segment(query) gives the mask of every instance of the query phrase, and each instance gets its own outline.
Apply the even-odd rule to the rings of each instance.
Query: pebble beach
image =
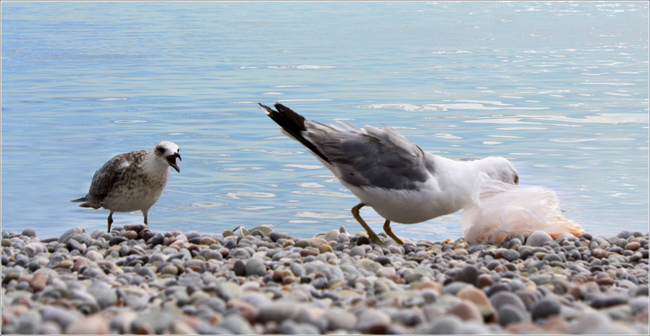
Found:
[[[16,232],[2,231],[2,334],[339,334],[504,334],[565,333],[648,334],[648,233],[624,231],[611,237],[587,233],[577,237],[565,233],[554,239],[545,232],[511,236],[500,244],[471,245],[463,239],[436,241],[406,239],[400,246],[382,234],[384,245],[371,243],[365,232],[354,233],[343,227],[308,238],[298,238],[266,227],[238,228],[213,235],[191,231],[157,232],[143,224],[129,224],[112,230],[88,232],[81,228],[72,228],[59,237],[42,238],[32,229]]]

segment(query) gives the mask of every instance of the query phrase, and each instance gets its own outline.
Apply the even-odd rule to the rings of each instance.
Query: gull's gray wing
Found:
[[[127,159],[125,154],[119,154],[108,161],[99,169],[94,174],[87,197],[89,203],[91,203],[99,205],[115,186],[122,176],[125,170],[125,166],[128,164]]]
[[[94,174],[87,198],[89,203],[99,205],[111,191],[120,185],[122,180],[127,176],[131,176],[135,174],[136,166],[141,164],[148,152],[144,150],[130,152],[117,155],[107,162],[98,170]]]
[[[429,174],[434,173],[433,155],[423,151],[415,144],[409,141],[398,132],[389,127],[378,128],[367,126],[360,129],[348,124],[342,123],[342,127],[311,122],[307,122],[305,136],[327,159],[332,166],[337,177],[351,185],[362,187],[369,186],[391,189],[417,189],[419,184],[427,179]]]

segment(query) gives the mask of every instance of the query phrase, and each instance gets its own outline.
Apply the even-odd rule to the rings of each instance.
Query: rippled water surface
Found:
[[[477,158],[495,155],[508,157],[521,173],[521,184],[548,186],[558,193],[565,216],[577,221],[589,232],[609,234],[623,230],[648,231],[648,6],[647,2],[533,3],[528,2],[408,3],[210,2],[2,3],[2,227],[13,232],[33,226],[41,237],[59,234],[76,225],[90,230],[105,229],[108,210],[81,209],[68,201],[86,194],[94,171],[117,153],[150,148],[163,139],[175,142],[182,148],[181,175],[172,171],[166,191],[148,215],[152,229],[212,232],[243,226],[267,225],[303,238],[344,225],[354,232],[362,230],[348,211],[358,202],[308,151],[282,134],[255,104],[279,101],[311,119],[328,123],[340,119],[356,125],[391,125],[426,150],[452,158]],[[392,226],[397,235],[413,238],[441,239],[461,237],[461,212],[419,224]],[[114,214],[116,225],[141,221],[140,212]],[[379,233],[382,220],[369,208],[361,212]]]

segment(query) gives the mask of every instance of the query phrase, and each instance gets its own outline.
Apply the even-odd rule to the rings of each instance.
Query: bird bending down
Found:
[[[400,244],[404,243],[391,231],[390,222],[413,224],[458,211],[471,201],[471,191],[481,171],[493,179],[512,184],[518,184],[518,173],[507,159],[499,157],[492,157],[471,161],[459,161],[446,158],[423,151],[420,147],[404,138],[400,133],[389,127],[377,128],[368,125],[361,128],[342,122],[337,125],[327,125],[310,121],[281,104],[275,103],[275,110],[265,105],[259,104],[270,118],[282,127],[282,132],[302,144],[332,172],[361,202],[351,209],[353,216],[367,232],[371,240],[379,244],[384,244],[361,217],[358,211],[367,204],[386,220],[383,227],[386,234]]]
[[[80,207],[92,208],[96,209],[103,208],[110,210],[108,218],[108,233],[113,221],[112,216],[114,212],[127,212],[140,210],[144,217],[144,224],[148,224],[147,218],[149,209],[155,204],[161,195],[168,180],[170,166],[180,173],[176,158],[181,159],[178,146],[172,142],[164,141],[157,144],[152,151],[140,150],[117,155],[103,165],[94,175],[87,195],[71,202],[83,202]]]

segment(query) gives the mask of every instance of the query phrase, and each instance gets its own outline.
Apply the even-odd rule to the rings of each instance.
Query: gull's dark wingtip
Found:
[[[265,113],[281,127],[288,134],[301,143],[316,155],[329,163],[329,160],[317,147],[303,136],[302,132],[306,131],[306,126],[307,120],[301,115],[295,112],[289,108],[277,102],[274,104],[275,110],[261,103],[257,103],[265,110]]]

